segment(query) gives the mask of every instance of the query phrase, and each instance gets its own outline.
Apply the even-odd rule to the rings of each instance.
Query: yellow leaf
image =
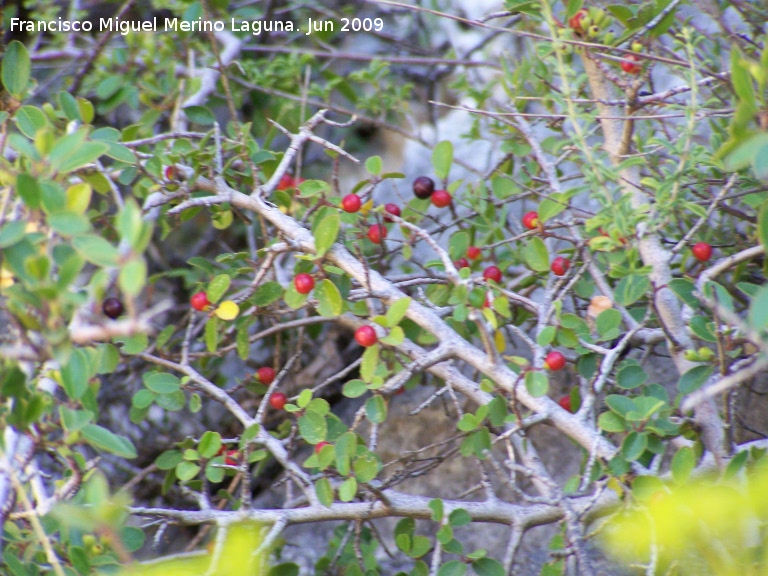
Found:
[[[66,207],[69,211],[81,214],[85,213],[89,205],[92,194],[92,189],[89,183],[82,182],[69,187],[66,192]]]
[[[239,306],[234,301],[228,300],[222,302],[215,311],[217,317],[223,320],[232,320],[238,317],[239,311]]]
[[[495,343],[498,352],[501,353],[505,351],[506,345],[504,335],[501,330],[496,330],[494,335]]]
[[[11,286],[15,283],[15,279],[13,274],[9,271],[3,268],[0,268],[0,289],[7,288]]]
[[[373,204],[373,199],[371,198],[363,204],[362,205],[359,211],[364,216],[366,216],[373,207],[374,203]]]

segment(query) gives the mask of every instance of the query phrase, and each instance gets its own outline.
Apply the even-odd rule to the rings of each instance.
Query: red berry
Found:
[[[700,242],[695,244],[692,248],[692,253],[696,259],[702,262],[706,262],[711,258],[713,249],[711,245],[705,242]]]
[[[564,276],[570,268],[570,260],[561,256],[557,256],[552,262],[551,267],[551,271],[557,276]]]
[[[459,269],[467,267],[471,266],[470,265],[467,259],[463,257],[460,258],[454,262],[455,266]]]
[[[381,244],[382,240],[387,237],[387,231],[386,227],[382,224],[374,224],[369,227],[367,234],[368,239],[375,244]]]
[[[276,392],[270,396],[269,402],[272,407],[278,410],[282,410],[287,403],[287,395],[281,392]]]
[[[177,175],[177,171],[175,167],[176,166],[170,165],[166,167],[164,173],[166,179],[169,180],[175,180]]]
[[[201,291],[194,294],[190,299],[190,303],[193,308],[198,311],[203,311],[207,309],[211,304],[207,296],[206,292]]]
[[[429,198],[433,193],[435,184],[431,178],[424,176],[420,176],[413,181],[413,189],[414,195],[421,199]]]
[[[296,186],[296,181],[292,176],[288,174],[284,174],[281,179],[277,186],[277,190],[285,190],[293,188]]]
[[[266,385],[270,385],[275,379],[276,373],[274,369],[270,367],[262,367],[257,370],[256,376],[259,382]]]
[[[239,452],[233,449],[226,452],[225,459],[225,464],[229,466],[237,466],[239,463],[238,458],[239,460]]]
[[[378,339],[375,329],[370,326],[366,325],[358,328],[355,333],[355,339],[361,346],[366,347],[371,347],[377,343]]]
[[[625,73],[630,74],[639,74],[642,69],[642,65],[637,62],[641,62],[641,58],[634,54],[627,54],[621,62],[621,68]]]
[[[548,353],[545,358],[544,363],[545,368],[552,371],[559,371],[565,366],[566,360],[563,354],[558,351],[554,350]]]
[[[294,285],[298,293],[303,294],[308,294],[314,288],[315,282],[313,278],[310,274],[304,273],[299,273],[294,279]]]
[[[388,215],[390,214],[400,218],[401,211],[398,205],[389,203],[384,206],[385,213],[384,216],[384,220],[388,222],[393,222],[394,220]]]
[[[115,319],[122,315],[124,310],[122,302],[118,298],[111,297],[104,300],[102,307],[103,314],[111,319]]]
[[[451,204],[452,200],[450,193],[445,190],[437,190],[431,195],[431,200],[433,205],[439,208],[443,208],[448,206]]]
[[[539,219],[537,211],[528,211],[523,217],[522,222],[525,228],[532,230],[538,228],[539,224]]]
[[[570,395],[565,395],[559,399],[558,404],[565,410],[569,412],[573,412],[571,403],[571,399]]]
[[[347,194],[343,199],[341,205],[343,210],[349,213],[354,213],[358,212],[362,204],[361,199],[355,194]]]
[[[481,252],[480,248],[474,246],[470,246],[467,250],[467,257],[472,260],[475,260],[481,257]]]
[[[330,445],[330,443],[326,441],[322,441],[315,445],[315,446],[314,450],[316,454],[319,454],[323,448],[324,447],[328,445]]]
[[[584,31],[581,22],[585,16],[589,15],[588,14],[587,10],[581,9],[573,16],[568,20],[568,26],[576,32],[579,33],[583,33]]]
[[[487,280],[492,280],[497,283],[500,283],[502,279],[502,273],[500,269],[496,266],[491,265],[487,267],[483,272],[483,278]]]

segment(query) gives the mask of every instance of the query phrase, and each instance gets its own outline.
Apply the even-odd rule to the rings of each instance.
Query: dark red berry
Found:
[[[571,399],[570,395],[566,395],[566,396],[561,397],[558,402],[559,405],[565,410],[569,412],[573,412],[572,410]]]
[[[315,446],[314,450],[316,454],[319,454],[324,447],[328,445],[330,445],[330,443],[326,441],[322,441],[315,445]]]
[[[104,315],[111,319],[115,319],[122,315],[124,310],[123,304],[118,298],[111,297],[104,300],[102,308]]]
[[[414,195],[421,199],[426,199],[433,195],[435,186],[434,182],[431,178],[424,176],[420,176],[413,181],[413,189]]]
[[[400,218],[401,212],[398,205],[389,203],[384,206],[385,213],[384,216],[384,221],[391,222],[395,221],[388,215],[392,215]]]
[[[462,257],[455,261],[455,266],[459,269],[467,267],[471,267],[467,259],[463,257]]]
[[[258,369],[256,374],[257,378],[262,384],[269,385],[274,381],[276,374],[275,370],[270,367],[262,367]]]
[[[483,278],[487,280],[491,280],[497,283],[500,283],[502,279],[502,273],[500,269],[496,266],[491,265],[487,267],[483,272]]]

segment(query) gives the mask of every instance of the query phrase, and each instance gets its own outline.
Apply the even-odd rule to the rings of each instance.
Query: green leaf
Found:
[[[367,392],[368,388],[365,382],[358,379],[354,379],[349,381],[344,384],[342,392],[345,397],[352,398],[356,398],[361,396]]]
[[[466,564],[460,561],[456,560],[450,560],[441,566],[437,572],[437,576],[464,576],[467,568]]]
[[[712,367],[708,365],[700,365],[692,368],[684,373],[680,378],[677,386],[679,391],[683,394],[689,394],[700,388],[708,379],[711,375],[713,371]]]
[[[748,318],[749,324],[756,330],[760,331],[768,327],[768,286],[762,286],[752,299],[749,309]]]
[[[689,326],[692,332],[699,338],[708,342],[717,342],[717,337],[713,330],[713,323],[706,317],[698,315],[692,318],[689,323]]]
[[[39,209],[41,193],[39,187],[35,178],[27,173],[22,173],[17,176],[16,183],[16,190],[24,202],[30,209]]]
[[[602,339],[611,339],[617,337],[619,334],[619,327],[621,324],[621,315],[618,310],[611,308],[600,313],[596,320],[596,325],[598,333]]]
[[[398,325],[405,315],[411,302],[411,298],[401,298],[390,304],[385,316],[387,322],[386,326],[390,328]]]
[[[626,422],[624,418],[617,414],[611,411],[601,413],[598,419],[598,425],[601,430],[611,433],[620,433],[626,431]]]
[[[146,284],[147,274],[147,267],[145,259],[139,256],[132,259],[123,265],[120,269],[118,280],[118,284],[122,292],[130,296],[134,297],[138,296]]]
[[[222,446],[221,437],[219,433],[212,431],[206,431],[202,436],[198,445],[198,450],[201,456],[208,459],[215,457]]]
[[[401,345],[404,339],[404,333],[403,329],[399,326],[394,326],[386,336],[380,339],[380,342],[393,346],[397,346]]]
[[[684,302],[693,308],[697,308],[699,306],[699,302],[694,293],[696,289],[694,283],[688,279],[680,278],[675,278],[670,281],[668,285],[671,290]]]
[[[159,470],[169,470],[174,468],[183,461],[183,456],[179,450],[171,449],[172,450],[167,450],[158,456],[155,463]]]
[[[331,280],[325,279],[315,288],[315,296],[318,300],[318,305],[317,309],[320,315],[324,317],[336,317],[341,315],[343,311],[343,303],[341,295],[336,285]]]
[[[624,306],[629,306],[644,296],[650,288],[650,281],[646,275],[631,274],[621,279],[616,287],[615,296],[618,303]]]
[[[764,249],[768,253],[768,200],[762,204],[759,212],[758,223],[758,237]]]
[[[372,453],[367,453],[355,459],[353,466],[354,473],[359,482],[367,483],[374,479],[377,475],[381,467],[379,460]]]
[[[214,124],[215,118],[209,109],[203,106],[194,105],[183,108],[184,113],[190,121],[203,126],[211,126]]]
[[[478,576],[506,576],[506,572],[500,562],[494,559],[484,557],[472,563],[473,570],[475,571]]]
[[[59,172],[70,172],[87,164],[94,162],[109,149],[108,145],[102,142],[91,141],[81,142],[74,146],[68,140],[69,137],[65,137],[56,144],[49,157],[52,167]]]
[[[408,552],[408,556],[415,559],[423,556],[429,552],[432,547],[432,544],[430,539],[424,536],[417,535],[413,537],[410,551]]]
[[[182,482],[186,482],[195,478],[198,474],[201,468],[199,465],[194,462],[188,461],[181,461],[176,467],[175,472],[178,479]]]
[[[434,499],[429,502],[428,506],[433,512],[432,516],[432,520],[436,522],[442,522],[444,511],[443,501],[440,499]]]
[[[339,499],[343,502],[351,502],[355,497],[357,493],[358,485],[356,478],[350,477],[343,481],[339,488]]]
[[[454,527],[464,526],[472,522],[471,516],[466,510],[461,508],[457,508],[449,514],[449,524]]]
[[[303,389],[299,395],[296,401],[296,403],[299,408],[304,409],[308,406],[312,399],[313,394],[311,389]]]
[[[381,395],[376,394],[367,400],[365,404],[366,415],[370,421],[376,424],[382,423],[386,420],[387,414],[387,407],[386,402]]]
[[[536,341],[538,345],[545,347],[552,343],[555,337],[556,333],[556,327],[552,326],[546,326],[539,334]]]
[[[262,307],[266,307],[282,298],[283,294],[283,288],[278,282],[266,282],[257,288],[253,301],[255,306]]]
[[[81,429],[87,424],[91,422],[94,416],[92,412],[88,410],[76,410],[68,408],[65,406],[60,406],[59,412],[64,429],[69,433],[71,433]]]
[[[341,216],[336,212],[331,212],[319,220],[316,220],[312,230],[315,241],[317,256],[320,257],[324,256],[337,239],[341,224]]]
[[[469,234],[465,231],[459,231],[451,235],[448,248],[450,259],[456,260],[466,255],[470,242]]]
[[[647,375],[643,368],[636,364],[629,364],[621,367],[618,372],[617,377],[617,385],[621,388],[629,390],[629,389],[633,389],[644,384],[647,379]]]
[[[139,410],[143,410],[147,408],[153,404],[158,394],[146,389],[142,389],[133,394],[131,405],[135,408]]]
[[[326,439],[327,433],[327,422],[324,416],[316,412],[308,412],[299,418],[298,422],[300,435],[307,443],[315,445]]]
[[[367,159],[365,163],[365,167],[368,172],[373,175],[376,176],[380,175],[383,168],[383,163],[381,157],[377,156],[372,156]]]
[[[375,344],[374,346],[368,347],[363,354],[360,372],[361,379],[366,382],[370,383],[378,365],[380,346]]]
[[[451,141],[446,140],[438,143],[433,150],[432,161],[435,173],[438,178],[442,180],[447,180],[453,160],[453,145]]]
[[[206,292],[207,297],[211,303],[217,303],[222,298],[229,288],[231,283],[231,277],[226,274],[220,274],[215,277],[208,285]]]
[[[119,263],[119,253],[117,249],[106,240],[100,236],[89,234],[74,238],[72,244],[76,251],[87,261],[102,267],[117,267]]]
[[[21,240],[25,235],[25,222],[18,220],[16,221],[6,222],[0,229],[0,249],[6,248],[12,246]]]
[[[617,395],[610,395],[605,398],[605,403],[608,407],[611,410],[625,419],[628,412],[636,410],[636,406],[632,399],[625,396]]]
[[[346,477],[350,472],[350,463],[356,452],[357,444],[357,435],[352,432],[346,432],[338,437],[335,443],[336,467],[339,474]]]
[[[646,433],[634,432],[630,432],[623,441],[621,450],[624,457],[629,462],[637,460],[646,450],[648,441]]]
[[[528,371],[525,376],[525,385],[528,392],[535,397],[540,397],[547,394],[549,381],[546,375],[540,371]]]
[[[694,451],[691,447],[681,447],[676,453],[673,458],[670,467],[674,481],[679,484],[685,484],[688,480],[695,466],[696,462]]]
[[[545,244],[541,238],[537,237],[532,237],[524,249],[523,254],[527,265],[533,270],[537,272],[545,272],[549,271],[550,264],[549,259],[549,254]]]
[[[83,351],[79,349],[73,351],[67,364],[61,368],[61,374],[64,389],[70,399],[77,400],[81,398],[87,389],[89,376],[88,371],[88,363]]]
[[[204,338],[207,351],[214,354],[218,348],[218,320],[216,316],[209,318],[205,326],[204,333]]]
[[[180,389],[180,380],[175,376],[169,373],[153,372],[155,373],[145,374],[144,379],[145,386],[150,390],[158,394],[169,394],[175,392]]]
[[[298,564],[291,562],[285,562],[271,567],[267,576],[299,576],[300,569]]]
[[[90,222],[88,218],[81,214],[70,212],[59,212],[48,217],[48,222],[51,227],[55,231],[61,235],[66,237],[70,237],[83,234],[90,231]]]
[[[48,126],[48,121],[46,116],[40,109],[33,106],[22,106],[14,115],[19,131],[25,136],[30,139],[34,139],[38,131]]]
[[[315,482],[315,492],[321,504],[326,507],[330,507],[333,503],[333,489],[328,478],[322,477]]]
[[[2,68],[0,75],[3,85],[10,95],[17,100],[23,100],[29,82],[31,69],[31,60],[25,45],[15,39],[8,44],[5,50],[2,61]]]
[[[95,424],[89,424],[84,426],[81,432],[83,437],[86,442],[96,449],[112,453],[118,456],[131,459],[137,457],[137,452],[131,441],[126,438],[117,435],[107,429]]]

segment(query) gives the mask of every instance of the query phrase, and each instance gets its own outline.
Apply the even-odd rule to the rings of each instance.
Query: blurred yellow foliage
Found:
[[[764,465],[748,473],[737,475],[727,480],[705,479],[694,480],[678,486],[663,486],[643,503],[636,502],[610,520],[604,532],[604,544],[607,551],[622,561],[650,566],[653,570],[645,570],[647,574],[747,576],[768,574],[768,535],[766,523],[768,516],[768,467]]]
[[[118,576],[265,576],[268,571],[268,550],[257,556],[253,554],[263,542],[266,530],[262,525],[250,522],[244,522],[227,527],[220,527],[218,531],[225,530],[221,542],[214,542],[212,549],[203,553],[196,553],[134,564],[125,568]]]

